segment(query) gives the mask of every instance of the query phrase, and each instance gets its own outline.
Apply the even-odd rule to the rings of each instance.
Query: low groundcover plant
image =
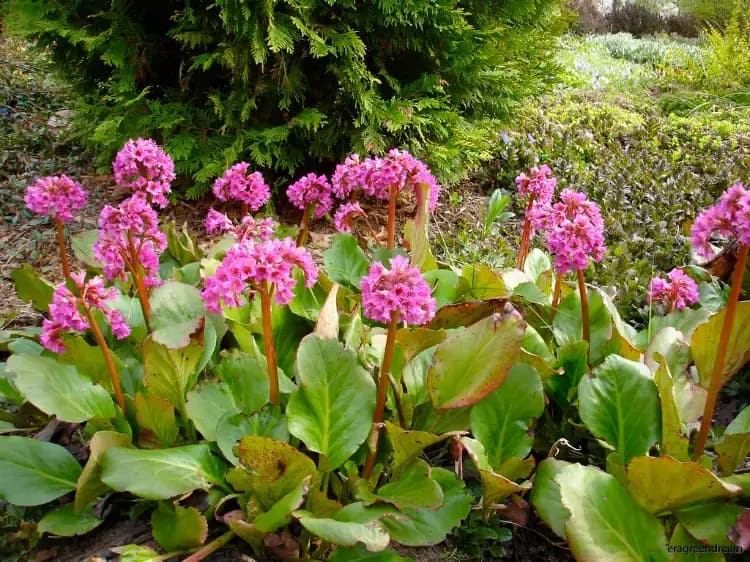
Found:
[[[589,263],[607,259],[602,211],[583,193],[565,189],[556,197],[553,170],[541,163],[516,181],[527,208],[516,267],[497,271],[477,262],[455,270],[439,266],[429,247],[429,217],[438,204],[439,187],[426,165],[395,148],[382,157],[349,156],[330,178],[312,172],[293,183],[286,194],[304,214],[297,234],[258,212],[270,198],[267,183],[246,163],[233,164],[213,187],[220,204],[241,203],[241,209],[209,210],[204,227],[214,237],[203,251],[186,231],[160,220],[157,209],[166,207],[174,172],[169,156],[149,138],[128,142],[114,162],[115,181],[133,191],[121,204],[104,206],[96,232],[77,234],[72,247],[82,268],[66,269],[58,286],[24,270],[24,292],[47,316],[41,330],[2,330],[0,344],[8,359],[0,367],[4,435],[0,437],[0,497],[18,506],[50,505],[36,527],[39,535],[73,536],[90,532],[134,500],[150,517],[152,535],[162,552],[131,543],[113,549],[125,560],[203,559],[231,542],[243,543],[258,559],[403,560],[390,543],[417,547],[442,543],[476,505],[478,517],[534,511],[580,560],[671,560],[670,547],[707,544],[750,545],[747,472],[737,472],[750,450],[750,408],[742,409],[726,428],[712,422],[719,389],[750,359],[750,303],[738,301],[750,233],[750,196],[740,183],[694,222],[693,243],[704,256],[714,251],[711,242],[736,243],[739,254],[727,304],[715,302],[719,283],[694,264],[655,280],[642,291],[653,310],[649,326],[640,332],[621,320],[612,292],[585,282]],[[27,205],[62,225],[81,209],[86,194],[74,180],[61,176],[40,180],[28,188]],[[75,456],[63,445],[19,435],[24,421],[53,419],[71,426],[87,454]],[[313,221],[331,219],[338,231],[318,264],[305,245]],[[379,204],[387,205],[385,236],[375,231],[365,212]],[[412,197],[417,210],[397,232],[397,208]],[[581,463],[562,459],[565,446],[579,452]],[[538,233],[547,251],[532,247]],[[65,232],[60,230],[61,255],[65,255]]]

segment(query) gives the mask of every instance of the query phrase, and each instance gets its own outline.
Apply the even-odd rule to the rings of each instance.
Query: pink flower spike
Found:
[[[361,180],[363,184],[362,188],[366,194],[384,200],[389,199],[391,187],[395,187],[397,192],[407,189],[413,191],[417,194],[417,189],[422,186],[429,187],[429,209],[432,213],[437,206],[440,190],[440,186],[426,165],[405,151],[391,149],[386,158],[368,158],[362,164]]]
[[[151,208],[143,194],[136,193],[116,207],[107,204],[102,210],[99,217],[99,232],[97,241],[93,246],[94,257],[104,265],[105,276],[110,280],[118,279],[127,280],[128,263],[142,266],[144,273],[144,285],[148,288],[162,284],[159,275],[159,256],[167,247],[167,237],[160,231],[157,213]],[[131,253],[134,249],[136,253],[135,260]],[[130,244],[131,237],[133,241],[133,249]]]
[[[647,302],[652,303],[661,303],[669,305],[670,310],[680,310],[695,304],[699,298],[697,283],[680,269],[674,269],[668,273],[669,281],[657,277],[651,281],[649,291],[647,297]]]
[[[251,298],[260,286],[269,285],[271,292],[275,294],[277,304],[286,305],[292,300],[296,281],[293,276],[293,270],[296,265],[302,270],[307,288],[313,286],[317,279],[318,273],[311,256],[304,248],[298,248],[292,238],[284,238],[257,242],[249,241],[239,242],[230,249],[212,277],[206,278],[202,296],[207,310],[220,313],[222,305],[232,307],[240,306],[242,302],[241,296],[248,289]]]
[[[366,316],[372,320],[384,323],[390,323],[393,312],[398,315],[399,320],[410,324],[421,325],[430,321],[435,315],[436,300],[431,296],[431,290],[418,268],[410,266],[408,259],[402,256],[395,256],[391,261],[391,270],[387,270],[382,262],[375,262],[370,268],[368,275],[362,279],[361,284],[363,309]]]
[[[213,187],[213,194],[221,201],[237,200],[247,205],[254,213],[270,200],[270,190],[261,173],[257,171],[248,174],[249,166],[248,162],[240,162],[227,169],[222,177],[215,181]]]
[[[332,191],[335,196],[340,199],[345,199],[357,190],[362,189],[365,184],[368,173],[366,166],[360,162],[359,154],[353,154],[346,158],[343,164],[338,164],[331,179]]]
[[[341,205],[334,215],[334,224],[336,229],[340,232],[351,232],[351,227],[354,217],[359,216],[366,217],[366,214],[363,210],[358,202],[353,202],[351,203],[346,203]]]
[[[330,212],[333,206],[332,189],[328,179],[323,175],[318,176],[313,173],[309,173],[289,186],[287,190],[287,195],[291,203],[300,210],[302,210],[311,205],[315,205],[315,217],[320,218]]]
[[[170,156],[153,140],[139,138],[135,140],[129,140],[118,153],[113,163],[114,176],[117,184],[145,194],[151,204],[155,204],[162,208],[168,205],[167,195],[171,194],[171,182],[175,179],[174,164]]]
[[[742,244],[750,245],[750,191],[745,189],[743,183],[737,183],[732,186],[722,195],[717,203],[707,208],[696,218],[691,231],[691,241],[697,253],[708,259],[713,258],[713,252],[710,242],[711,236],[716,232],[725,237],[735,239]]]
[[[567,189],[559,195],[561,200],[550,207],[542,207],[532,215],[533,227],[545,231],[547,250],[555,256],[555,266],[558,272],[565,273],[573,270],[578,271],[587,269],[590,257],[597,262],[602,260],[606,252],[603,233],[604,223],[598,206],[589,200],[585,194]]]
[[[238,227],[230,220],[228,216],[211,208],[208,212],[206,218],[206,230],[209,234],[213,234],[225,232],[233,235],[236,240],[241,241],[256,239],[263,241],[270,239],[274,232],[274,227],[273,220],[269,218],[257,220],[250,215],[244,216],[241,223]]]
[[[52,301],[49,306],[49,319],[44,319],[40,339],[45,348],[58,353],[66,351],[62,336],[66,332],[82,332],[90,328],[87,317],[82,311],[84,306],[90,310],[99,310],[111,325],[112,332],[117,339],[122,339],[130,335],[130,329],[121,313],[109,307],[108,302],[117,298],[118,294],[114,288],[106,288],[103,279],[98,276],[85,282],[85,271],[70,275],[80,296],[75,296],[65,284],[59,285],[54,291]]]
[[[215,234],[233,230],[234,226],[232,222],[227,215],[219,212],[212,208],[210,208],[206,216],[205,223],[205,229],[208,234]]]
[[[541,205],[546,205],[550,203],[553,197],[557,181],[552,175],[551,169],[546,165],[533,166],[530,171],[530,177],[523,173],[518,176],[515,181],[518,187],[519,193],[522,197],[526,197],[535,196],[535,202]]]
[[[42,177],[27,187],[25,198],[26,206],[33,212],[40,215],[46,215],[65,223],[73,221],[75,213],[85,206],[87,198],[87,193],[80,184],[66,175]]]

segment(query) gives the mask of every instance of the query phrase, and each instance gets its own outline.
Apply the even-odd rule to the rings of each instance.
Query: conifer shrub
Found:
[[[136,2],[93,0],[64,0],[53,3],[30,0],[12,0],[6,26],[51,50],[61,70],[74,80],[80,93],[78,133],[96,148],[103,167],[128,137],[149,136],[159,140],[174,158],[184,194],[198,197],[231,162],[246,159],[281,182],[313,167],[324,170],[351,151],[378,154],[400,145],[425,158],[443,181],[455,180],[487,156],[498,123],[508,118],[518,101],[549,86],[556,70],[551,53],[556,32],[556,0],[452,0],[444,2],[379,0],[366,2],[306,0],[288,3],[233,0]]]

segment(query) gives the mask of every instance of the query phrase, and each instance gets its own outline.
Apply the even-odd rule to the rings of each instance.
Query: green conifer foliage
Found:
[[[487,156],[499,121],[508,121],[518,100],[547,88],[556,72],[551,54],[554,43],[557,0],[150,0],[11,0],[7,26],[50,48],[64,71],[77,82],[82,95],[78,121],[84,138],[96,146],[103,165],[129,137],[153,136],[171,153],[183,178],[193,178],[187,195],[197,196],[230,164],[243,158],[282,181],[310,168],[325,171],[350,152],[379,153],[399,145],[426,159],[443,181],[455,180]]]

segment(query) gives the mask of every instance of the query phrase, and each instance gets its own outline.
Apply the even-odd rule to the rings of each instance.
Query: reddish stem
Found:
[[[240,223],[243,218],[249,214],[249,207],[247,203],[243,202],[241,204],[241,211],[242,215],[240,219]]]
[[[150,325],[151,309],[148,294],[146,289],[138,259],[138,252],[135,246],[132,233],[128,230],[128,240],[130,252],[129,268],[135,285],[142,310],[146,326],[149,332],[151,331]]]
[[[56,224],[56,230],[59,249],[62,269],[64,277],[66,280],[70,278],[71,272],[67,254],[64,225],[60,219],[56,218],[55,220]]]
[[[532,193],[529,200],[526,210],[524,223],[521,238],[517,260],[516,269],[523,270],[529,250],[531,235],[531,223],[529,215],[533,207],[535,199],[535,194]]]
[[[124,396],[121,389],[119,374],[115,365],[113,357],[102,332],[90,310],[81,299],[82,307],[86,316],[95,339],[101,350],[110,377],[116,400],[124,414],[126,410]]]
[[[227,544],[234,538],[235,534],[233,531],[228,531],[204,546],[190,556],[185,558],[183,562],[199,562],[218,550]]]
[[[307,242],[308,238],[308,227],[313,207],[313,205],[307,205],[304,210],[299,232],[297,238],[296,243],[298,247],[304,246]]]
[[[398,327],[398,313],[394,311],[388,329],[385,349],[382,364],[379,375],[376,404],[373,419],[373,425],[374,439],[370,450],[367,457],[363,471],[363,477],[367,479],[371,476],[375,463],[379,447],[379,438],[384,415],[385,406],[390,379],[389,375],[391,368],[392,360],[395,344],[396,335]]]
[[[727,307],[721,331],[720,338],[709,386],[700,427],[692,457],[694,461],[699,459],[703,453],[707,440],[719,391],[724,383],[723,378],[726,361],[726,355],[730,339],[748,256],[749,245],[739,244],[738,257],[733,272],[731,289]]]
[[[577,271],[578,284],[580,296],[583,331],[583,339],[590,345],[589,307],[589,303],[585,284],[584,273],[583,269]]]
[[[277,361],[273,337],[271,314],[271,296],[266,286],[259,288],[261,297],[262,319],[264,346],[267,363],[267,367],[269,382],[269,397],[271,405],[277,405],[279,402],[279,387]]]
[[[560,302],[563,277],[564,273],[558,272],[556,275],[554,289],[553,291],[552,308],[550,319],[550,322],[552,322],[558,310]]]
[[[396,216],[396,211],[398,195],[398,191],[395,184],[390,186],[390,190],[388,212],[387,239],[387,249],[393,249],[395,244]]]

